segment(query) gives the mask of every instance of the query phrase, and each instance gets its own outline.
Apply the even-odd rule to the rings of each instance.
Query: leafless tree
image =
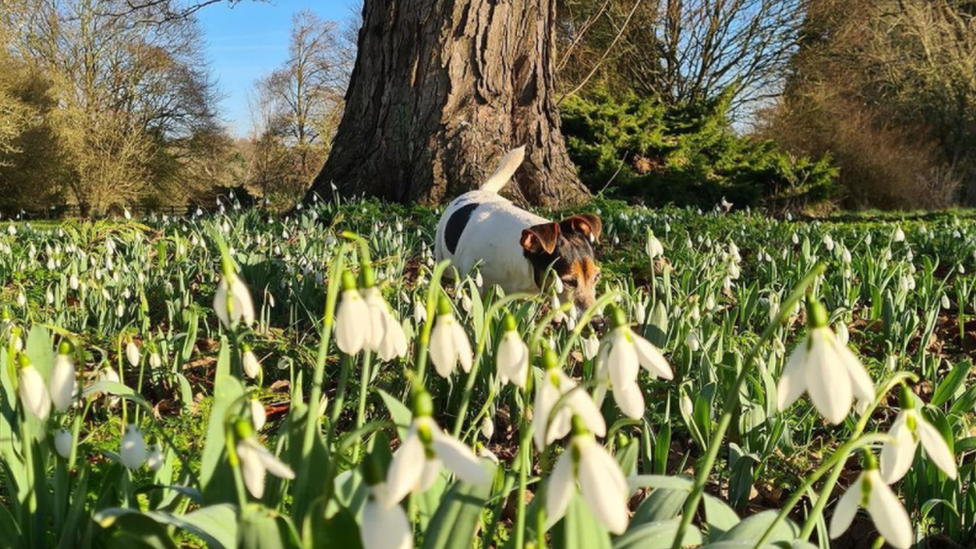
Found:
[[[564,49],[560,63],[565,88],[575,89],[596,63],[616,65],[608,70],[613,78],[626,83],[625,87],[643,95],[653,95],[675,104],[711,99],[734,86],[736,105],[764,99],[779,92],[779,85],[796,48],[807,0],[609,0],[562,0],[560,39]],[[609,52],[612,60],[605,61]]]

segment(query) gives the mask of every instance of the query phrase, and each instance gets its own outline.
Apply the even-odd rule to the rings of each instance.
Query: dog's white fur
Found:
[[[523,229],[550,222],[546,219],[516,207],[512,202],[498,195],[524,160],[525,148],[521,147],[507,153],[494,173],[479,189],[463,194],[449,204],[438,224],[435,245],[435,255],[438,262],[449,258],[451,265],[462,275],[472,272],[474,268],[478,267],[487,286],[497,284],[508,293],[538,291],[532,266],[525,256],[521,241]],[[448,250],[445,241],[445,234],[448,221],[459,208],[472,203],[478,203],[460,237],[454,254]]]

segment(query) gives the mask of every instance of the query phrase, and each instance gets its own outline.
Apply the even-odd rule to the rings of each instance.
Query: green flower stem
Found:
[[[308,409],[306,413],[302,445],[302,456],[294,485],[303,490],[307,489],[307,484],[302,483],[307,477],[311,462],[311,454],[319,421],[320,405],[325,368],[334,321],[334,316],[338,297],[341,286],[341,278],[349,245],[343,244],[340,248],[330,268],[325,309],[323,317],[322,329],[313,378]]]
[[[232,429],[229,425],[225,430],[225,442],[228,455],[228,461],[232,469],[235,485],[235,490],[237,497],[239,509],[239,516],[242,515],[247,505],[248,500],[246,490],[244,486],[239,455],[237,454],[234,434]]]
[[[372,354],[369,350],[363,352],[363,364],[361,376],[356,424],[355,426],[357,431],[361,429],[364,424],[367,398],[369,385],[371,376],[372,360]],[[357,438],[357,441],[353,448],[352,461],[354,464],[358,462],[361,448],[361,439]]]
[[[334,434],[334,431],[344,407],[345,396],[353,360],[351,356],[345,355],[341,355],[341,362],[339,379],[335,397],[332,406],[332,413],[330,417],[330,440]]]
[[[825,269],[822,264],[818,264],[804,277],[790,295],[782,304],[776,318],[764,331],[760,339],[753,347],[743,362],[743,366],[734,383],[727,392],[724,400],[725,408],[719,421],[710,438],[710,443],[701,467],[697,472],[692,490],[685,502],[682,513],[682,518],[672,544],[672,549],[680,549],[682,540],[696,513],[699,504],[702,498],[707,481],[718,457],[719,452],[723,446],[722,442],[730,424],[736,408],[734,404],[754,365],[760,349],[773,335],[777,326],[785,322],[792,311],[793,305],[803,297],[806,290]]]
[[[479,336],[471,370],[467,378],[465,388],[462,394],[458,413],[452,433],[454,437],[459,437],[462,429],[479,369],[487,342],[492,320],[501,308],[513,301],[520,299],[527,299],[531,297],[527,294],[514,294],[505,297],[492,304],[485,316],[482,332]]]
[[[515,533],[515,548],[522,549],[525,545],[525,533],[526,513],[525,496],[527,487],[528,475],[528,470],[530,466],[531,460],[530,454],[531,450],[531,429],[523,414],[520,423],[520,445],[518,457],[519,461],[519,473],[517,497],[517,513]],[[523,390],[523,401],[527,401],[528,397],[528,390]]]
[[[422,385],[426,370],[431,331],[437,315],[437,306],[441,291],[441,287],[440,282],[443,276],[443,274],[450,264],[450,260],[446,260],[436,265],[432,273],[426,301],[426,311],[427,319],[422,328],[417,343],[417,383]]]

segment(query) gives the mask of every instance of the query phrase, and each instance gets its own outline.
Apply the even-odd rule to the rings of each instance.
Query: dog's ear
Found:
[[[592,243],[598,242],[602,232],[602,221],[598,216],[591,214],[583,214],[573,216],[562,221],[561,224],[566,232],[578,232],[582,234]]]
[[[560,231],[560,225],[557,223],[546,223],[533,226],[523,230],[520,242],[523,248],[527,251],[533,253],[538,253],[543,251],[548,254],[552,254],[556,248]]]

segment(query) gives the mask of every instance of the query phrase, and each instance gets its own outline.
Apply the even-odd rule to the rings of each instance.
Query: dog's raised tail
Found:
[[[481,187],[481,190],[497,193],[509,182],[516,171],[523,161],[525,156],[525,146],[521,146],[508,152],[502,159],[497,169]]]

